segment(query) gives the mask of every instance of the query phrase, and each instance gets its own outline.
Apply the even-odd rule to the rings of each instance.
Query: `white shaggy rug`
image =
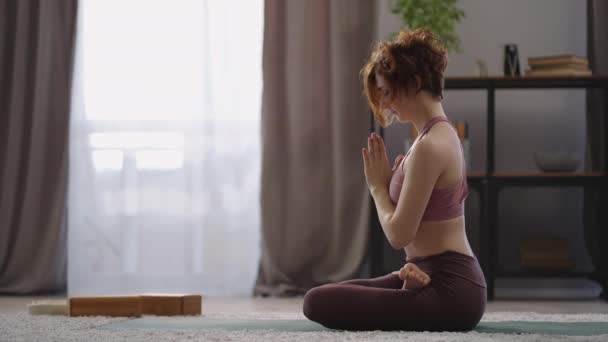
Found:
[[[373,331],[369,332],[318,331],[312,332],[287,332],[267,330],[236,331],[218,330],[168,330],[146,329],[109,329],[101,327],[110,323],[124,321],[124,318],[91,317],[87,318],[71,318],[60,316],[33,316],[22,312],[13,314],[0,314],[0,341],[143,341],[147,342],[158,341],[360,341],[464,341],[468,342],[485,341],[608,341],[608,335],[588,336],[565,336],[524,334],[520,335],[510,334],[490,334],[474,332],[462,333],[396,332]],[[517,312],[492,312],[484,315],[483,322],[517,321],[589,322],[608,322],[608,314],[544,314]],[[250,313],[211,314],[204,317],[218,319],[306,319],[301,313],[275,312],[248,312]]]

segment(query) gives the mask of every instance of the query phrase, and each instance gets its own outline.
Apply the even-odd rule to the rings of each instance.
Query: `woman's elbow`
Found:
[[[414,239],[414,234],[411,234],[412,230],[408,228],[403,222],[399,222],[392,220],[389,224],[388,229],[385,229],[387,239],[392,248],[396,250],[402,249],[410,243]]]
[[[393,249],[398,250],[405,248],[406,246],[410,244],[413,239],[413,236],[409,236],[412,234],[405,234],[401,236],[396,236],[388,241]]]
[[[405,248],[401,246],[401,243],[396,242],[393,240],[389,240],[389,243],[394,250],[399,250],[403,248]]]

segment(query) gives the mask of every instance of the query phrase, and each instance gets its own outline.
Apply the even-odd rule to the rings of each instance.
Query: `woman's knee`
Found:
[[[313,288],[307,291],[304,296],[303,309],[303,314],[309,319],[313,321],[319,322],[323,319],[323,315],[326,311],[325,305],[327,305],[328,299],[326,295],[327,291],[329,285],[324,285],[317,287]]]

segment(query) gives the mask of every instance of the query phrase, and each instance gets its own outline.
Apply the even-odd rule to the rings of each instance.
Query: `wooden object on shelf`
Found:
[[[528,63],[530,67],[526,72],[526,76],[552,77],[553,76],[588,76],[592,74],[588,67],[588,60],[585,58],[572,55],[556,55],[552,56],[548,56],[532,57],[528,58]]]
[[[522,268],[526,268],[564,270],[570,270],[574,268],[574,262],[571,258],[570,253],[569,243],[567,239],[559,238],[545,238],[543,239],[527,239],[520,241],[520,264]]]
[[[521,259],[521,267],[524,269],[552,270],[573,270],[575,265],[573,260],[545,260],[543,259],[539,260],[535,259],[531,260],[525,259]]]
[[[142,314],[141,296],[81,296],[79,297],[70,297],[68,301],[69,303],[69,315],[73,317],[76,316],[99,316],[122,317],[140,317]]]
[[[588,58],[572,55],[551,55],[549,56],[533,56],[528,58],[528,64],[534,67],[564,65],[572,64],[577,65],[588,66]]]
[[[573,70],[571,69],[578,70],[588,70],[588,65],[586,64],[568,63],[564,63],[566,64],[548,65],[542,65],[534,66],[534,70],[552,70],[558,68],[566,69]]]
[[[167,316],[188,315],[201,315],[202,309],[202,296],[195,294],[141,294],[142,304],[142,314],[147,315]]]
[[[526,76],[552,77],[553,76],[587,76],[592,75],[591,70],[583,70],[571,68],[554,68],[552,69],[530,69],[526,70]]]
[[[454,124],[454,126],[460,139],[468,139],[469,136],[468,131],[468,123],[465,121],[456,121]]]

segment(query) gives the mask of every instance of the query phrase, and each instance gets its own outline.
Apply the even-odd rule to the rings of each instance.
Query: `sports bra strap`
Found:
[[[450,122],[449,120],[443,117],[437,116],[439,117],[435,117],[428,121],[427,123],[424,127],[420,135],[420,137],[421,137],[427,134],[428,132],[435,123],[443,121]]]

